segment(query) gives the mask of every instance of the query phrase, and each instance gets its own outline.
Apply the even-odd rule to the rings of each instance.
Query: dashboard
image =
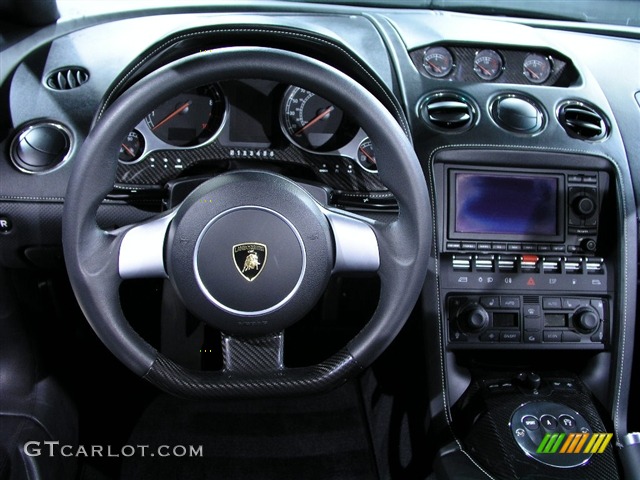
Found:
[[[220,48],[241,46],[275,48],[300,53],[327,64],[360,83],[383,104],[413,144],[429,189],[434,243],[418,314],[425,328],[424,352],[431,361],[429,389],[447,385],[430,408],[451,422],[450,410],[473,381],[472,369],[495,355],[511,360],[526,351],[546,366],[543,355],[553,352],[576,354],[576,372],[611,416],[613,428],[624,433],[631,376],[630,368],[635,320],[637,253],[637,203],[640,199],[640,33],[632,29],[442,12],[269,2],[252,8],[204,8],[182,13],[161,9],[155,13],[100,17],[46,27],[35,42],[17,40],[3,45],[0,96],[0,262],[5,268],[46,268],[60,260],[62,213],[71,169],[82,160],[80,147],[116,100],[139,80],[174,61]],[[97,222],[109,229],[142,221],[175,206],[200,182],[228,171],[258,169],[279,173],[309,188],[324,206],[379,219],[397,216],[398,204],[379,176],[375,145],[349,112],[314,92],[286,82],[258,77],[217,81],[188,89],[160,104],[130,126],[118,150],[107,153],[117,162],[116,181],[101,206]]]

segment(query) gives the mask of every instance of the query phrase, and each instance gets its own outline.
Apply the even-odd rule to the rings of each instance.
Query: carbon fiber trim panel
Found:
[[[617,479],[619,476],[611,445],[603,454],[594,454],[585,466],[568,469],[551,467],[537,462],[529,458],[521,451],[513,437],[509,427],[511,415],[523,403],[543,400],[563,404],[580,413],[585,419],[594,433],[603,433],[611,430],[606,428],[599,415],[590,396],[580,382],[571,380],[577,387],[572,390],[553,390],[547,395],[524,394],[520,392],[484,394],[468,392],[467,398],[482,394],[483,411],[467,432],[458,432],[469,454],[493,475],[500,479],[508,479],[543,478],[551,480],[584,480]],[[471,401],[478,401],[477,397]]]
[[[353,191],[381,191],[386,189],[377,176],[360,168],[350,159],[338,156],[316,155],[302,151],[290,145],[282,149],[262,149],[225,147],[216,141],[211,144],[198,148],[179,150],[154,151],[136,164],[118,164],[116,182],[122,185],[163,185],[168,181],[186,173],[194,167],[209,163],[214,164],[233,160],[271,163],[288,164],[307,167],[323,183],[334,189]]]
[[[268,374],[253,375],[249,373],[243,375],[226,372],[206,372],[189,370],[160,355],[143,378],[166,392],[183,397],[209,398],[240,397],[258,397],[313,393],[333,388],[345,382],[347,377],[353,376],[363,370],[349,353],[343,350],[320,364],[311,367],[295,369],[286,369]]]

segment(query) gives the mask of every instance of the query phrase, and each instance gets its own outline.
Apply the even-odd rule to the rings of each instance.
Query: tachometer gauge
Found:
[[[528,54],[523,63],[523,75],[531,82],[537,84],[545,82],[551,74],[552,68],[551,62],[549,58],[539,54]]]
[[[283,132],[291,142],[302,148],[314,151],[325,152],[339,149],[353,139],[358,129],[357,125],[345,115],[343,111],[330,102],[314,93],[299,87],[291,86],[286,91],[283,98],[280,117]]]
[[[487,49],[478,52],[475,57],[474,62],[474,71],[481,79],[489,81],[496,79],[502,72],[503,68],[503,60],[499,53],[493,50]]]
[[[423,58],[423,66],[428,74],[433,77],[438,78],[445,77],[450,74],[454,67],[454,63],[453,56],[447,48],[439,46],[431,47],[425,50]]]
[[[118,158],[122,163],[131,163],[137,160],[143,154],[145,145],[143,136],[136,130],[132,130],[123,140],[119,149]]]
[[[357,154],[356,159],[358,164],[366,171],[373,173],[377,173],[377,163],[375,157],[372,143],[370,139],[366,138],[359,145]]]
[[[159,139],[168,144],[181,147],[193,146],[201,144],[212,138],[218,131],[222,125],[226,108],[226,104],[219,87],[212,85],[192,89],[177,96],[155,108],[146,118],[147,126]]]

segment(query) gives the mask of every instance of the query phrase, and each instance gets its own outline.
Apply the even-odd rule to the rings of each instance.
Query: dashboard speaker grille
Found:
[[[442,92],[428,96],[423,102],[420,108],[420,113],[423,120],[428,124],[440,130],[449,131],[465,131],[472,127],[476,119],[476,110],[471,102],[462,96],[455,93]]]
[[[572,137],[584,140],[595,141],[604,139],[608,133],[607,123],[603,115],[594,108],[581,102],[566,102],[559,108],[558,115],[558,120],[568,134]]]
[[[65,68],[57,70],[48,75],[45,82],[48,87],[54,90],[68,90],[79,87],[89,80],[89,74],[86,69],[78,67],[65,67]]]

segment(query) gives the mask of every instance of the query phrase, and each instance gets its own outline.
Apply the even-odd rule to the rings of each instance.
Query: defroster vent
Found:
[[[60,91],[63,90],[68,90],[79,87],[89,80],[89,74],[86,69],[79,67],[65,67],[65,68],[54,71],[46,78],[46,85],[51,89]]]

